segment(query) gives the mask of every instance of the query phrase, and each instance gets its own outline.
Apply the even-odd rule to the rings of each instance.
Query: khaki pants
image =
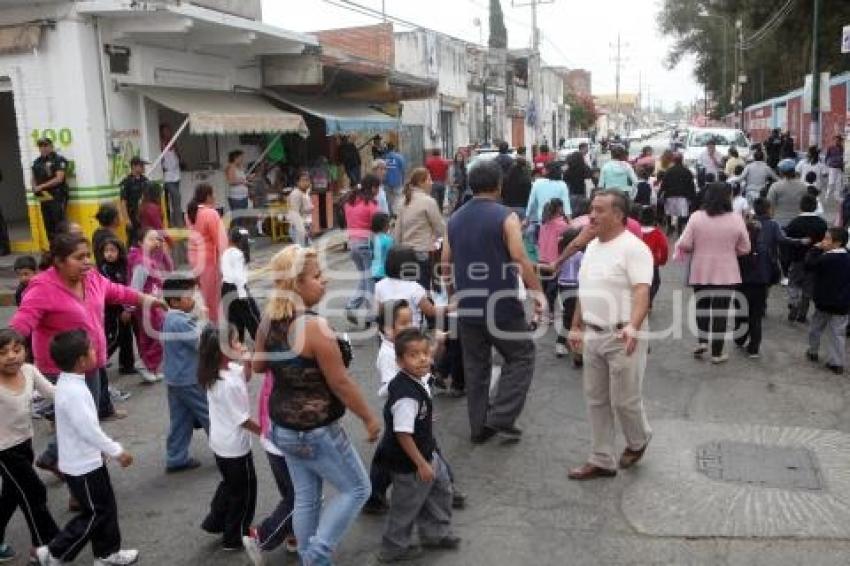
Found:
[[[644,409],[641,388],[646,365],[648,343],[645,339],[638,342],[637,349],[629,357],[625,353],[623,342],[612,331],[598,332],[587,329],[584,346],[584,365],[583,374],[584,390],[591,430],[592,442],[591,453],[588,462],[596,466],[608,469],[616,469],[614,414],[618,418],[629,449],[636,450],[643,448],[650,439],[651,431]]]

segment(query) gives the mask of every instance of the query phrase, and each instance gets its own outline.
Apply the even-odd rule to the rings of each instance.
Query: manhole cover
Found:
[[[817,460],[813,453],[805,448],[769,445],[724,440],[712,442],[698,446],[696,451],[697,467],[699,472],[715,480],[758,485],[765,487],[790,489],[819,490],[823,488]]]

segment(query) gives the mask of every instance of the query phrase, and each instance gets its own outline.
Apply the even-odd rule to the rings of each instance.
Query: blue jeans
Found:
[[[372,251],[368,242],[352,242],[350,245],[350,257],[358,272],[359,277],[356,289],[346,306],[346,310],[355,310],[364,307],[368,307],[374,293],[374,283],[371,275]]]
[[[209,415],[207,397],[205,393],[198,384],[180,386],[168,385],[167,388],[170,422],[166,446],[166,467],[171,468],[183,466],[189,461],[189,447],[196,424],[201,426],[209,435]]]
[[[95,407],[99,407],[100,403],[101,389],[101,378],[99,369],[94,369],[85,375],[86,384],[90,391],[94,400]],[[56,436],[54,432],[51,436],[47,446],[38,459],[39,462],[51,466],[58,466],[58,448]],[[59,376],[47,376],[50,381],[55,384]],[[108,395],[108,390],[102,393]]]
[[[298,431],[274,425],[271,432],[271,440],[285,455],[295,492],[294,531],[298,541],[299,553],[305,566],[330,565],[333,552],[359,513],[370,494],[370,480],[362,462],[341,425],[334,423],[327,426],[308,431]],[[339,492],[328,504],[322,514],[322,488],[325,480]]]

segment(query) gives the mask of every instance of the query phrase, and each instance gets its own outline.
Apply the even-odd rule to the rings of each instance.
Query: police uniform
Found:
[[[68,189],[67,180],[54,187],[35,194],[40,203],[44,225],[48,240],[52,240],[58,228],[59,224],[65,220],[68,197]],[[36,185],[44,184],[54,178],[59,171],[68,172],[68,161],[56,152],[52,152],[46,156],[41,156],[35,160],[32,166],[32,172]]]
[[[127,213],[133,228],[127,227],[128,247],[135,244],[135,235],[139,228],[139,214],[140,203],[146,188],[150,183],[146,176],[142,175],[137,177],[129,175],[120,182],[120,199],[125,202]]]

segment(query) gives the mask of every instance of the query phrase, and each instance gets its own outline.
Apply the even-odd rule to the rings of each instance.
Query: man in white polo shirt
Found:
[[[645,321],[648,312],[650,288],[653,277],[653,259],[648,247],[626,229],[629,201],[620,190],[597,192],[591,203],[590,226],[577,238],[579,247],[588,242],[579,273],[578,303],[572,323],[570,342],[574,349],[584,348],[584,389],[591,428],[592,444],[591,454],[586,464],[569,471],[569,477],[575,481],[616,476],[614,415],[619,419],[626,441],[626,448],[619,460],[619,468],[624,469],[632,466],[642,457],[651,436],[642,401],[641,386],[645,369],[648,345]]]

